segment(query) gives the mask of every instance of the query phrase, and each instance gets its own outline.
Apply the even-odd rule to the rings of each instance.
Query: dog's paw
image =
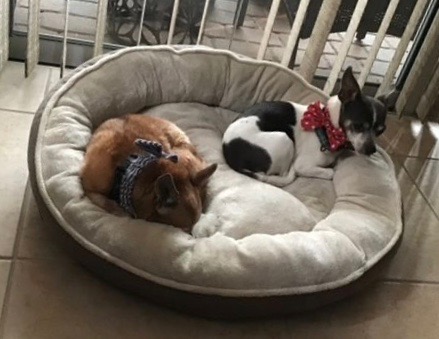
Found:
[[[192,236],[196,238],[200,238],[212,236],[215,232],[216,233],[219,227],[219,220],[216,214],[208,213],[206,214],[202,214],[199,220],[194,226],[192,230]]]
[[[102,195],[98,193],[90,193],[87,195],[91,202],[104,210],[109,213],[113,215],[122,217],[129,216],[129,214],[118,204],[113,200],[109,199],[103,195]]]
[[[298,169],[297,172],[301,177],[315,178],[328,180],[332,180],[334,175],[334,170],[331,168],[314,167],[310,168]]]
[[[104,206],[104,209],[108,212],[115,216],[121,217],[125,217],[130,216],[118,203],[113,200],[107,199]]]
[[[116,216],[121,217],[125,217],[130,216],[125,210],[116,203],[117,204],[113,205],[111,210],[110,213]]]

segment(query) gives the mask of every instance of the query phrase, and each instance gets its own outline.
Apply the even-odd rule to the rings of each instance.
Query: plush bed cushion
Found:
[[[45,204],[62,229],[89,251],[119,267],[149,281],[180,290],[220,296],[277,296],[318,292],[346,285],[360,277],[382,258],[396,243],[402,232],[400,193],[391,160],[383,150],[369,158],[361,156],[348,156],[336,163],[334,181],[300,178],[284,190],[261,183],[234,172],[225,164],[221,149],[221,137],[230,122],[247,107],[262,100],[288,100],[304,103],[328,99],[321,91],[311,86],[295,73],[275,64],[250,60],[232,53],[204,48],[140,47],[118,51],[100,58],[79,69],[55,88],[41,107],[32,157],[31,175]],[[219,162],[219,168],[211,180],[207,210],[195,227],[192,236],[172,227],[108,214],[94,205],[84,196],[79,176],[85,150],[94,129],[105,120],[133,112],[151,114],[169,119],[186,131],[203,156],[210,162]]]

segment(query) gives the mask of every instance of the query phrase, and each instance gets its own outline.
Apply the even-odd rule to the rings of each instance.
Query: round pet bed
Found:
[[[45,99],[34,119],[29,144],[29,166],[31,183],[41,213],[47,222],[84,265],[108,280],[166,306],[208,317],[235,318],[277,315],[321,306],[351,294],[374,279],[395,251],[402,233],[400,192],[390,157],[381,149],[371,157],[347,155],[337,162],[333,181],[305,178],[300,178],[283,190],[257,181],[234,172],[224,162],[221,147],[222,134],[238,113],[254,103],[265,100],[288,100],[304,103],[327,99],[323,92],[307,83],[297,74],[274,63],[252,60],[230,52],[198,47],[140,47],[120,50],[94,59],[80,67],[57,85]],[[106,119],[133,112],[161,116],[174,122],[186,132],[208,162],[217,162],[220,166],[210,181],[207,211],[196,225],[192,236],[173,227],[109,214],[94,205],[84,196],[79,176],[85,150],[94,129]]]

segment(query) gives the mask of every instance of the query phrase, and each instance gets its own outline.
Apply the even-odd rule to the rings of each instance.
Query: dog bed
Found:
[[[277,315],[310,309],[346,297],[376,278],[396,249],[402,233],[401,204],[400,192],[390,157],[381,149],[371,157],[345,155],[337,162],[333,181],[307,178],[300,178],[283,190],[257,181],[234,172],[225,164],[221,148],[222,134],[230,123],[248,106],[263,100],[288,100],[305,103],[328,99],[323,92],[307,83],[297,74],[274,63],[253,60],[230,52],[200,47],[139,47],[120,50],[89,61],[60,82],[48,95],[35,116],[30,137],[28,158],[31,184],[42,216],[63,242],[83,264],[111,282],[147,297],[166,306],[207,317],[234,318]],[[107,119],[133,112],[156,115],[171,120],[184,130],[208,162],[216,162],[220,165],[210,182],[207,209],[190,235],[174,227],[108,214],[90,202],[84,195],[79,176],[85,150],[94,129]]]

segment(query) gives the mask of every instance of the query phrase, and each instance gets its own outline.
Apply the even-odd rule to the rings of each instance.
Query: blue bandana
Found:
[[[161,144],[153,141],[149,141],[142,139],[137,139],[134,143],[147,154],[130,155],[125,164],[116,169],[116,175],[111,194],[111,198],[117,202],[125,211],[135,218],[136,216],[132,198],[135,182],[138,176],[147,165],[157,162],[161,158],[167,159],[175,163],[178,163],[178,156],[174,154],[168,154],[163,152]]]

